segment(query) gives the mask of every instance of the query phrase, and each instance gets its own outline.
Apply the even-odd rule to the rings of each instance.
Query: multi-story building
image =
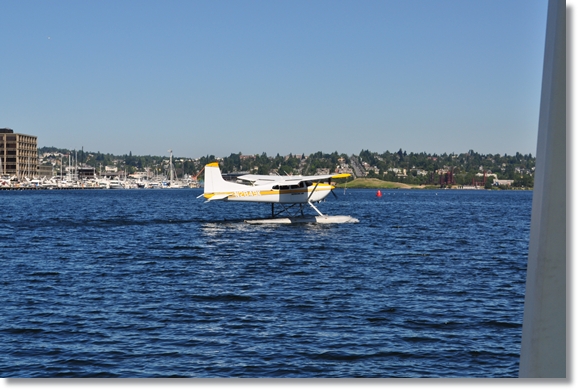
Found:
[[[0,128],[0,175],[16,176],[19,180],[25,177],[32,178],[37,176],[38,168],[37,136],[34,136],[16,133],[11,129],[5,128]]]
[[[40,178],[45,177],[49,179],[54,176],[54,167],[52,164],[48,163],[49,164],[39,164],[38,169],[38,177]]]

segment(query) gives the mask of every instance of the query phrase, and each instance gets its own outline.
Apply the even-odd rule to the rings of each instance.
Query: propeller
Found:
[[[330,191],[335,198],[338,199],[338,197],[333,190],[332,188]],[[328,179],[328,184],[331,185],[331,178]]]

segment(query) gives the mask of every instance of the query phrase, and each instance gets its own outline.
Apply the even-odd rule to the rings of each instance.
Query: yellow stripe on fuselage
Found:
[[[299,188],[279,190],[253,190],[248,186],[246,190],[236,191],[230,191],[210,193],[203,194],[204,198],[209,199],[216,195],[227,194],[229,195],[229,198],[240,198],[255,197],[276,195],[297,194],[310,193],[320,191],[329,191],[335,188],[333,185],[323,183],[319,183],[316,188],[315,185],[304,188]]]

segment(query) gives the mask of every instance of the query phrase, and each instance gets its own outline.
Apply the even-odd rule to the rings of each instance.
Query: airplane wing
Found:
[[[340,174],[317,175],[305,176],[298,175],[294,176],[286,176],[264,175],[251,175],[253,174],[239,176],[238,180],[251,182],[253,186],[268,184],[280,184],[282,183],[290,185],[293,184],[297,184],[304,181],[316,181],[327,180],[332,178],[336,179],[341,178],[345,178],[351,176],[350,174],[346,173]]]
[[[237,181],[246,182],[250,182],[254,186],[269,184],[277,183],[278,182],[283,181],[284,176],[264,175],[260,175],[248,174],[237,177]]]
[[[331,179],[336,179],[345,178],[351,176],[349,173],[340,173],[342,174],[337,174],[319,175],[305,176],[301,176],[300,181],[317,181]]]

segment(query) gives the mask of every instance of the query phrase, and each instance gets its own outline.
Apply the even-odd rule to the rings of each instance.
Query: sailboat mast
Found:
[[[169,186],[171,186],[173,181],[174,171],[173,173],[172,155],[172,150],[169,150],[170,154],[170,158],[169,167],[170,173]]]

